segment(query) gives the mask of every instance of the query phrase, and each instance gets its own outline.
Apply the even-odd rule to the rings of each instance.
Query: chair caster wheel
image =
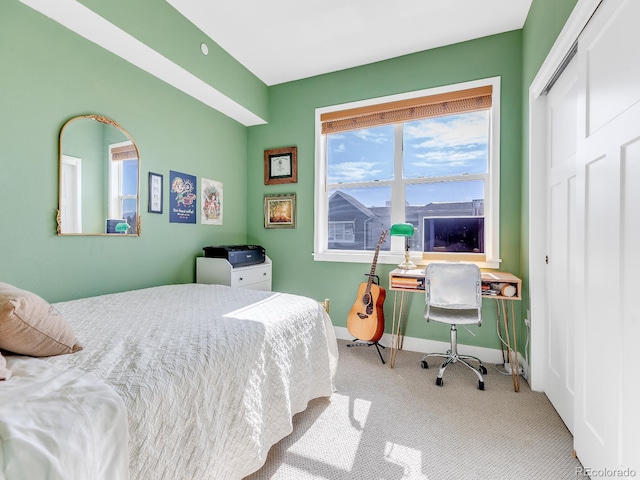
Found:
[[[484,383],[483,381],[479,381],[478,384],[478,389],[480,390],[484,390]]]
[[[436,378],[436,385],[441,386],[443,385],[443,381],[442,378],[438,378],[440,377]]]
[[[428,364],[426,360],[422,360],[421,363],[421,368],[425,369],[429,369]]]
[[[480,365],[478,370],[479,370],[481,374],[485,375],[487,374],[487,370],[485,366],[484,365]]]

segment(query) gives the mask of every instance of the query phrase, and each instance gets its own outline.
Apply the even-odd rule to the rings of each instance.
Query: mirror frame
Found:
[[[57,233],[58,236],[98,236],[121,237],[139,237],[141,233],[140,199],[141,195],[140,185],[141,163],[139,151],[136,143],[131,136],[123,127],[113,120],[105,116],[93,114],[87,114],[74,117],[66,121],[61,129],[59,136],[59,151],[58,160],[59,166],[58,206],[56,215]],[[137,200],[136,203],[136,233],[126,234],[94,233],[68,233],[62,232],[61,214],[62,202],[62,179],[63,157],[63,137],[66,127],[76,120],[81,120],[87,119],[96,121],[116,128],[126,135],[131,142],[136,152],[138,160]]]

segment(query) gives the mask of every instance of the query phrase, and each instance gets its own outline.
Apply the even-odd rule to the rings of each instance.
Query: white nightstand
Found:
[[[272,287],[272,262],[267,255],[264,263],[235,268],[225,259],[220,258],[196,257],[196,282],[206,284],[220,284],[234,287],[258,290],[271,291]]]

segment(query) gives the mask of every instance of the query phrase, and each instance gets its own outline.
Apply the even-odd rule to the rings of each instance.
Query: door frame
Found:
[[[62,187],[63,170],[66,164],[73,167],[73,177],[75,203],[74,208],[74,219],[76,227],[72,233],[82,233],[82,159],[77,157],[61,154],[60,177],[60,186]],[[60,208],[62,211],[62,191],[60,191]]]
[[[528,159],[529,187],[529,212],[528,232],[529,254],[528,259],[529,281],[529,310],[526,317],[530,322],[530,336],[531,342],[528,381],[533,391],[544,391],[544,368],[547,351],[546,335],[547,331],[545,311],[547,307],[545,271],[547,208],[546,187],[546,161],[534,161],[547,155],[546,121],[547,98],[542,93],[562,64],[566,56],[602,0],[579,0],[534,79],[529,88],[529,144]]]

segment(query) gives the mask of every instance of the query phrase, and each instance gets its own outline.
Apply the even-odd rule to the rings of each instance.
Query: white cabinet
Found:
[[[264,263],[235,268],[225,259],[219,258],[197,257],[196,262],[196,282],[206,284],[220,284],[234,287],[258,290],[271,291],[272,285],[272,263],[267,255]]]

